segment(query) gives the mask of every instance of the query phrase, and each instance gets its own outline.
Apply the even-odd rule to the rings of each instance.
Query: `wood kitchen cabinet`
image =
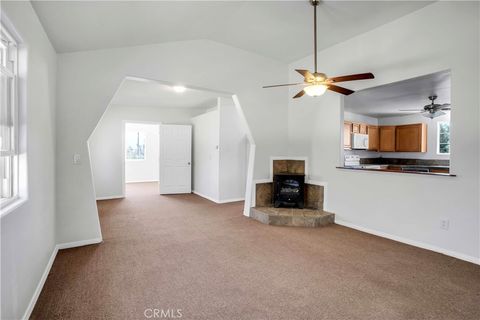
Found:
[[[356,123],[352,123],[352,131],[350,132],[355,133],[360,133],[360,124]]]
[[[378,151],[379,147],[379,130],[378,126],[371,126],[369,125],[367,130],[368,134],[368,139],[369,137],[368,144],[368,150],[374,151]]]
[[[396,127],[394,126],[380,126],[378,130],[379,132],[379,146],[378,150],[380,151],[387,152],[395,152],[396,150],[396,141],[395,137],[396,133]]]
[[[362,123],[362,124],[359,125],[359,133],[362,134],[367,134],[367,125]]]
[[[417,123],[419,124],[402,125],[396,126],[396,152],[427,152],[427,125],[424,123]]]
[[[352,127],[352,123],[348,122],[344,122],[344,149],[351,149],[351,137]]]

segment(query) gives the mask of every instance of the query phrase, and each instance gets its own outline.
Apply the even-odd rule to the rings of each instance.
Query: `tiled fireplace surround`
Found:
[[[287,173],[306,174],[305,187],[305,209],[289,208],[273,208],[273,181],[263,182],[257,182],[255,188],[255,206],[251,211],[251,217],[263,223],[273,225],[299,226],[306,227],[318,227],[327,225],[334,222],[334,214],[323,211],[324,203],[324,186],[310,182],[307,178],[306,160],[292,159],[272,159],[271,168],[271,178],[278,173]]]

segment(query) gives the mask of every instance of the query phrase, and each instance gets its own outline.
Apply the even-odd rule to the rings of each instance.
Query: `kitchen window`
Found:
[[[437,127],[438,125],[437,136],[437,154],[441,154],[448,155],[450,154],[450,123],[448,122],[438,122]]]
[[[8,32],[2,23],[1,28],[0,57],[1,90],[0,95],[0,174],[0,204],[2,209],[18,198],[19,169],[18,134],[17,95],[17,77],[18,73],[17,58],[17,44],[14,39]]]

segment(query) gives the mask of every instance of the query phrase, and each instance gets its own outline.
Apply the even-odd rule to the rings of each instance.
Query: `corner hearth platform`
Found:
[[[282,226],[309,227],[310,228],[327,226],[334,223],[335,218],[334,214],[323,210],[324,194],[324,186],[305,179],[307,175],[306,164],[306,160],[298,159],[273,159],[271,164],[272,180],[269,182],[262,182],[256,183],[255,190],[255,207],[250,209],[250,218],[269,225]]]
[[[308,209],[286,208],[262,207],[251,208],[250,217],[262,223],[271,225],[282,226],[311,227],[323,227],[334,223],[334,214],[318,209]]]

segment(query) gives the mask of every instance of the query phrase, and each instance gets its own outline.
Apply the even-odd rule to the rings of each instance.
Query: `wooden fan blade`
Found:
[[[303,82],[301,83],[286,84],[274,85],[264,86],[261,88],[270,88],[275,87],[290,86],[305,84]]]
[[[441,108],[439,109],[444,110],[451,110],[451,104],[446,103],[446,104],[441,105]]]
[[[349,95],[355,92],[355,91],[334,85],[329,84],[328,87],[328,89],[345,95]]]
[[[375,78],[373,77],[375,76],[371,73],[361,73],[363,74],[358,74],[342,76],[335,77],[327,79],[327,81],[332,82],[341,82],[358,80],[371,79]]]
[[[299,98],[301,97],[306,93],[304,92],[306,91],[302,90],[299,92],[294,96],[293,95],[294,100],[295,98]]]
[[[305,79],[312,79],[314,78],[313,74],[308,71],[309,70],[295,69],[295,71],[296,71],[302,75]]]

